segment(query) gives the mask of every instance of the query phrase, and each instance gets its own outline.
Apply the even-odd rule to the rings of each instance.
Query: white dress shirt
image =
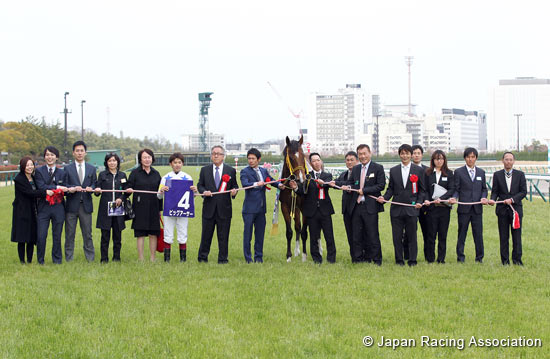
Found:
[[[403,187],[406,188],[407,181],[409,176],[411,164],[410,163],[406,166],[402,164],[401,163],[401,168],[403,184]]]

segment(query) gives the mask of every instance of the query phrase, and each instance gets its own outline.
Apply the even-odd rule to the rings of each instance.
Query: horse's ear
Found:
[[[290,140],[288,136],[286,136],[286,145],[290,147]]]
[[[299,145],[302,146],[303,142],[303,134],[302,134],[299,141]]]

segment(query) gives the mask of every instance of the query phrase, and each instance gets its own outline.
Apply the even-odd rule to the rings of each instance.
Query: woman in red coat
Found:
[[[53,191],[49,190],[37,190],[33,176],[35,167],[31,157],[24,157],[19,161],[20,173],[14,178],[15,188],[15,198],[13,202],[13,210],[12,225],[11,242],[18,242],[18,251],[20,262],[25,264],[25,251],[27,256],[27,262],[31,264],[35,245],[37,241],[37,198],[42,198],[47,195],[53,195]]]

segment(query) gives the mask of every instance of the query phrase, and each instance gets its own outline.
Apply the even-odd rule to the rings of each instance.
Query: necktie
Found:
[[[468,170],[470,171],[470,176],[472,181],[474,181],[475,175],[475,170],[473,169]]]
[[[350,170],[348,170],[347,180],[350,180],[351,178],[352,171]]]
[[[366,166],[363,165],[362,167],[360,179],[360,192],[362,193],[363,188],[366,175]],[[360,203],[364,197],[362,194],[360,194],[357,199],[357,203]]]
[[[219,188],[220,182],[220,180],[219,167],[216,167],[215,170],[215,175],[214,177],[216,188]]]
[[[83,164],[79,164],[78,174],[81,186],[83,184],[84,176],[82,165]]]
[[[262,179],[260,171],[257,167],[255,170],[257,178],[258,181],[262,181]]]
[[[50,178],[53,177],[53,168],[49,168],[49,174]]]

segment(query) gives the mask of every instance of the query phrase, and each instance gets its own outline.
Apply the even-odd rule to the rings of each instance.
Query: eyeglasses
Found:
[[[222,152],[212,152],[212,155],[215,156],[222,156],[225,154]]]

